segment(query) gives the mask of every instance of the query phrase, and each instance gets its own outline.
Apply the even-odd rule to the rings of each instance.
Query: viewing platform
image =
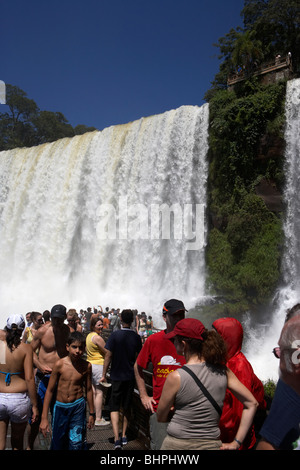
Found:
[[[286,55],[288,56],[282,57],[279,54],[272,63],[262,64],[262,65],[254,69],[250,73],[242,69],[232,74],[228,78],[227,83],[228,89],[231,89],[238,83],[248,79],[251,77],[256,76],[261,77],[262,83],[267,84],[276,82],[280,80],[287,79],[291,78],[293,74],[292,62],[290,54]]]
[[[149,424],[150,412],[146,411],[141,402],[137,386],[135,386],[131,408],[131,416],[128,425],[128,433],[127,431],[128,444],[123,447],[123,451],[145,451],[150,449],[150,439]],[[114,451],[114,437],[111,423],[105,426],[95,426],[91,429],[87,429],[87,450],[106,451]],[[45,437],[39,432],[34,445],[34,450],[49,450],[51,443],[51,433]],[[110,422],[109,401],[111,388],[103,388],[103,418]],[[145,386],[150,397],[153,394],[152,385],[152,368],[150,364],[148,369],[144,370]],[[11,450],[11,428],[9,424],[7,437],[6,450]],[[111,332],[111,330],[103,330],[102,336],[106,342]],[[25,433],[24,445],[26,449],[27,444],[28,428]],[[120,409],[120,420],[122,417],[123,409]],[[49,423],[51,429],[51,416],[49,413]],[[158,332],[158,328],[153,328],[153,332]]]
[[[128,444],[124,446],[123,451],[146,451],[150,449],[149,419],[150,415],[144,408],[140,400],[139,393],[136,387],[134,394],[132,403],[131,416],[129,423],[127,435],[128,440]],[[114,437],[111,423],[105,426],[95,426],[91,429],[87,429],[87,450],[106,451],[110,451],[114,452]],[[51,433],[44,437],[40,431],[35,441],[34,450],[42,451],[50,449],[51,441]],[[103,417],[108,421],[110,421],[109,405],[108,407],[110,387],[104,390],[104,396]],[[151,371],[145,371],[146,379],[146,385],[149,395],[152,395],[152,375]],[[9,424],[7,440],[6,450],[11,450],[11,429]],[[27,429],[24,440],[25,448],[27,444]],[[51,416],[49,413],[49,422],[51,428]],[[120,414],[122,415],[122,409]]]

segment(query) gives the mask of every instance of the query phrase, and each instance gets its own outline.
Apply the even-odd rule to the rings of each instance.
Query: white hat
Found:
[[[6,325],[8,329],[13,329],[14,324],[17,328],[17,329],[21,329],[23,330],[25,326],[25,321],[23,316],[19,314],[13,314],[15,315],[11,315],[7,320],[7,325]]]

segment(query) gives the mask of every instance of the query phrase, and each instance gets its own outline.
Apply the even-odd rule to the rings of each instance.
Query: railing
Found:
[[[233,85],[250,77],[251,76],[257,76],[287,68],[292,72],[292,62],[289,54],[285,57],[277,56],[273,62],[267,63],[255,68],[251,72],[247,72],[244,70],[239,71],[229,76],[227,82],[228,86]]]

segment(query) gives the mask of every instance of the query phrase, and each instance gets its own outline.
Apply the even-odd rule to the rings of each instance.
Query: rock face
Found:
[[[282,162],[284,158],[285,144],[284,139],[278,136],[266,134],[260,140],[256,157],[257,165],[266,167],[269,161],[273,160],[275,165],[278,165],[278,168],[283,167]],[[282,212],[284,209],[282,194],[278,188],[274,180],[269,180],[265,177],[263,177],[256,186],[255,189],[256,195],[262,198],[270,212],[278,213]],[[216,228],[221,231],[225,229],[227,224],[227,219],[223,217],[219,217],[211,210],[209,210],[209,219],[212,228]]]
[[[264,177],[256,187],[256,194],[261,197],[264,201],[268,209],[273,212],[277,213],[283,211],[282,195],[276,187],[275,183],[271,181],[267,181]]]
[[[266,133],[261,139],[259,145],[257,155],[257,159],[259,160],[276,159],[284,157],[284,150],[285,144],[284,139],[279,136],[271,135]]]
[[[257,156],[257,160],[260,161],[274,160],[278,166],[281,166],[278,160],[284,158],[284,152],[285,144],[284,139],[278,136],[271,135],[265,134],[262,138],[259,146]],[[283,211],[282,195],[276,185],[275,181],[269,181],[265,178],[262,178],[258,184],[255,189],[258,196],[262,197],[268,209],[273,212],[277,213]]]

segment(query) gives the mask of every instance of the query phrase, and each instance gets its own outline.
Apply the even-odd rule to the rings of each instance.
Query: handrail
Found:
[[[256,76],[261,75],[277,70],[285,68],[289,68],[292,73],[292,64],[291,59],[289,54],[285,57],[277,56],[274,62],[265,63],[258,67],[250,73],[247,73],[243,70],[232,74],[228,76],[227,85],[229,86],[244,80],[250,76]]]

